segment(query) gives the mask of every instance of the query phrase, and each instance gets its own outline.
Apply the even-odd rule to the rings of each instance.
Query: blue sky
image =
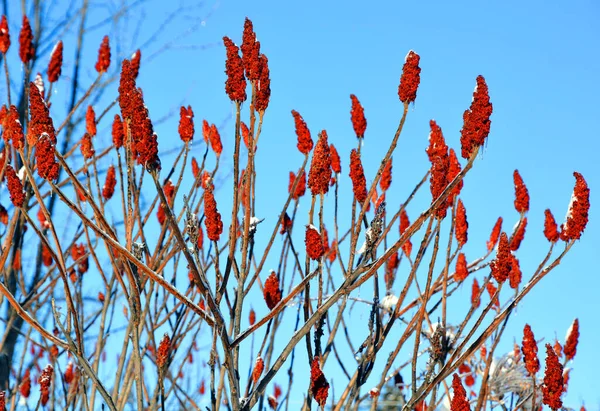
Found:
[[[258,216],[273,221],[286,192],[289,171],[297,169],[304,158],[297,152],[291,109],[299,110],[314,135],[325,128],[343,158],[341,194],[348,195],[351,186],[347,174],[349,153],[356,143],[349,116],[351,92],[363,103],[368,123],[362,154],[368,182],[374,176],[377,166],[395,131],[402,109],[396,92],[405,55],[411,48],[421,55],[421,84],[394,158],[394,177],[388,203],[397,207],[429,167],[425,151],[431,118],[441,126],[449,146],[458,149],[462,115],[470,103],[477,74],[485,76],[494,110],[491,131],[486,148],[467,177],[462,194],[470,224],[467,260],[480,256],[496,218],[503,215],[508,230],[519,218],[513,207],[513,170],[519,169],[532,199],[527,233],[519,255],[526,280],[546,253],[549,246],[542,234],[544,210],[549,207],[560,222],[566,213],[574,183],[573,170],[583,174],[591,190],[590,222],[584,235],[559,266],[528,297],[512,317],[505,338],[509,350],[515,337],[520,342],[524,323],[530,323],[537,337],[553,343],[555,336],[561,340],[575,316],[580,320],[581,339],[565,404],[578,408],[583,400],[590,410],[600,404],[597,349],[600,281],[598,274],[600,236],[595,209],[600,177],[597,156],[599,134],[593,122],[598,114],[600,55],[598,48],[600,6],[592,1],[545,1],[381,2],[370,6],[361,1],[327,2],[255,2],[223,0],[187,9],[162,31],[155,42],[145,43],[170,11],[182,3],[150,1],[143,9],[144,22],[137,36],[126,39],[132,50],[121,50],[124,56],[145,44],[139,83],[153,119],[175,114],[181,104],[192,104],[198,125],[203,118],[222,127],[224,171],[231,165],[233,135],[232,106],[224,91],[224,50],[221,39],[225,34],[239,44],[245,16],[250,17],[270,65],[272,95],[258,148]],[[161,151],[178,145],[176,116],[156,124]],[[430,200],[428,190],[407,210],[413,219]],[[92,31],[86,52],[94,56],[104,32]],[[108,8],[96,6],[89,23],[102,19]],[[228,181],[217,198],[224,202],[230,188]],[[299,211],[305,213],[309,204],[306,197]],[[197,144],[195,156],[204,151]],[[57,85],[56,93],[68,92]],[[186,31],[194,23],[198,28]]]

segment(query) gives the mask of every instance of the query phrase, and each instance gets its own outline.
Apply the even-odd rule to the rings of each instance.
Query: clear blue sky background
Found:
[[[387,199],[391,207],[397,207],[429,167],[425,153],[430,119],[435,119],[443,130],[448,144],[458,150],[463,111],[469,106],[477,74],[485,76],[494,108],[492,128],[487,147],[466,180],[462,194],[470,224],[467,259],[480,257],[496,217],[503,216],[508,230],[519,218],[513,207],[512,171],[518,168],[532,196],[527,233],[518,255],[527,280],[546,253],[549,245],[543,236],[543,211],[549,207],[560,222],[566,213],[574,183],[573,170],[583,173],[591,189],[591,214],[586,232],[560,265],[528,297],[511,318],[504,351],[511,349],[513,337],[520,342],[524,323],[531,323],[536,336],[546,342],[563,337],[575,316],[580,320],[581,339],[565,404],[578,408],[584,400],[588,409],[600,409],[597,342],[600,338],[599,260],[600,232],[596,214],[600,174],[597,156],[599,133],[597,129],[600,59],[598,43],[600,6],[594,1],[546,1],[378,2],[370,5],[363,1],[246,2],[224,0],[186,9],[144,49],[139,82],[158,132],[160,151],[180,145],[176,131],[177,111],[181,104],[192,104],[198,125],[203,118],[222,126],[225,169],[232,164],[232,107],[224,91],[224,50],[221,39],[225,34],[240,44],[244,17],[252,19],[262,50],[270,59],[272,96],[258,150],[258,217],[267,217],[271,227],[287,190],[288,171],[298,169],[303,157],[297,152],[291,109],[300,111],[314,135],[325,128],[343,158],[342,193],[349,194],[348,155],[356,143],[349,116],[351,93],[356,94],[363,104],[368,123],[363,152],[368,182],[374,175],[376,168],[396,129],[402,108],[396,92],[405,55],[411,48],[421,55],[421,84],[394,159],[393,184]],[[114,51],[126,56],[145,43],[173,9],[184,3],[151,1],[143,10],[145,22],[139,31],[129,26],[131,50]],[[85,52],[94,57],[103,32],[93,31]],[[430,200],[427,190],[408,211],[413,219]],[[90,24],[105,17],[111,8],[95,5]],[[219,197],[224,200],[229,194],[229,182]],[[307,213],[307,198],[299,211]],[[157,122],[171,113],[171,120]],[[203,151],[196,145],[196,157]],[[463,299],[471,292],[464,289]],[[56,93],[65,93],[58,85]]]

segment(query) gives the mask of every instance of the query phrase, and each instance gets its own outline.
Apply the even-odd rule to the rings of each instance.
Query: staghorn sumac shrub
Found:
[[[366,161],[369,110],[351,93],[348,107],[357,145],[346,153],[326,129],[311,133],[309,123],[294,109],[288,119],[297,136],[287,136],[290,150],[298,149],[297,164],[290,163],[288,186],[270,190],[269,202],[279,209],[277,215],[263,216],[258,196],[270,179],[259,171],[261,162],[269,162],[258,147],[263,125],[267,124],[272,87],[268,44],[260,44],[251,21],[246,19],[241,36],[223,37],[225,91],[235,111],[228,127],[234,141],[222,140],[223,130],[190,105],[180,106],[178,124],[170,133],[181,137],[175,153],[160,152],[165,137],[158,136],[144,91],[142,50],[125,59],[115,55],[109,35],[102,37],[93,69],[98,74],[62,119],[55,115],[52,89],[63,81],[62,61],[67,45],[59,41],[49,55],[46,90],[43,75],[30,79],[36,61],[35,36],[25,16],[17,44],[24,68],[23,99],[27,104],[16,106],[9,95],[1,109],[3,194],[0,221],[5,227],[1,260],[6,276],[0,290],[10,309],[2,350],[14,374],[0,382],[8,400],[53,407],[93,409],[100,403],[109,409],[194,409],[200,407],[242,409],[304,405],[341,409],[391,407],[422,410],[447,402],[452,410],[475,408],[530,409],[542,403],[559,410],[568,375],[563,369],[576,355],[580,324],[576,319],[563,341],[548,345],[543,377],[532,327],[526,326],[521,344],[508,354],[497,353],[508,319],[518,305],[580,239],[588,221],[589,190],[584,176],[575,171],[574,191],[565,222],[559,226],[548,209],[543,227],[528,226],[529,194],[522,175],[514,171],[516,225],[508,230],[500,216],[479,256],[466,246],[473,230],[482,230],[462,196],[464,177],[473,171],[491,130],[494,88],[477,75],[471,103],[466,102],[459,147],[449,147],[440,124],[432,120],[421,178],[404,201],[395,203],[389,196],[397,181],[393,164],[411,105],[418,100],[420,82],[426,80],[419,53],[410,50],[398,75],[399,121],[396,133],[385,141],[387,151],[376,165]],[[548,252],[534,271],[521,270],[522,239],[534,229],[548,238]],[[8,21],[4,16],[0,25],[0,51],[11,60]],[[113,72],[115,90],[101,89],[102,81]],[[106,106],[93,99],[99,92],[112,93]],[[426,207],[416,211],[414,206],[417,196],[427,199]],[[31,394],[31,377],[40,384],[41,394]],[[459,300],[463,288],[472,292],[468,301]],[[80,127],[69,122],[79,117]]]

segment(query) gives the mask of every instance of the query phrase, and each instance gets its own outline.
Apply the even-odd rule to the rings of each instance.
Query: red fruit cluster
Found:
[[[242,53],[242,62],[246,77],[250,81],[258,80],[260,73],[259,59],[260,51],[260,43],[256,39],[256,35],[253,29],[253,22],[246,17],[244,25],[244,29],[242,39],[242,44],[240,48]]]
[[[384,278],[386,285],[386,289],[391,289],[393,285],[395,279],[396,271],[399,266],[400,259],[399,258],[399,253],[395,252],[390,256],[386,262],[385,269],[385,274]]]
[[[255,363],[252,373],[252,380],[255,385],[258,381],[263,372],[264,368],[264,361],[259,355],[256,360]]]
[[[152,122],[149,117],[148,109],[145,106],[141,90],[136,87],[135,78],[131,69],[131,63],[127,60],[123,60],[119,89],[119,103],[121,110],[123,121],[126,124],[131,135],[131,142],[128,142],[133,158],[136,159],[138,164],[144,165],[148,171],[160,170],[160,160],[158,157],[158,146],[157,137],[153,130]]]
[[[48,79],[50,83],[54,83],[58,80],[60,76],[62,71],[63,55],[63,43],[60,39],[51,52],[51,56],[48,67]]]
[[[84,159],[89,159],[93,157],[95,153],[95,149],[94,151],[91,135],[86,132],[83,137],[80,144],[80,149]]]
[[[353,192],[355,197],[359,204],[363,204],[366,199],[368,194],[367,192],[366,181],[363,168],[360,157],[356,149],[352,149],[350,156],[350,170],[349,175],[352,181],[353,187]]]
[[[288,192],[293,194],[292,195],[293,200],[297,200],[305,194],[306,188],[306,174],[304,170],[300,173],[296,188],[293,193],[292,192],[293,185],[296,178],[295,172],[290,171],[289,175],[289,179]]]
[[[270,275],[265,282],[263,290],[264,299],[268,307],[271,311],[281,300],[282,296],[282,291],[279,286],[279,280],[275,272],[271,271]]]
[[[157,353],[156,361],[157,367],[161,368],[165,366],[167,363],[169,356],[171,345],[171,340],[168,334],[165,333],[159,344],[159,347]]]
[[[95,66],[96,72],[101,73],[106,72],[110,65],[111,59],[111,54],[109,40],[108,36],[104,36],[98,52],[98,58]]]
[[[0,122],[4,130],[3,137],[7,145],[12,140],[13,147],[17,150],[22,150],[24,143],[24,133],[19,118],[19,114],[15,106],[11,105],[7,111],[3,105],[2,107],[2,112],[5,115],[0,115]]]
[[[7,52],[9,48],[11,43],[10,40],[9,30],[6,16],[4,15],[3,15],[0,21],[0,51],[4,54]]]
[[[488,251],[492,251],[496,245],[497,242],[501,232],[502,224],[503,220],[502,217],[499,217],[494,226],[489,239],[487,243],[487,249]]]
[[[325,254],[325,250],[322,237],[314,226],[307,224],[305,236],[305,240],[306,250],[309,257],[314,260],[318,260],[320,258]]]
[[[193,120],[194,114],[192,108],[188,104],[187,108],[183,106],[180,109],[180,120],[178,130],[181,140],[187,143],[192,141],[194,133],[194,124]]]
[[[105,183],[102,189],[102,195],[105,200],[109,200],[114,194],[115,189],[117,181],[116,180],[116,173],[114,165],[110,165],[107,172]]]
[[[351,119],[357,138],[363,138],[367,126],[367,122],[364,114],[364,110],[360,102],[357,97],[353,93],[350,96],[352,102],[351,111]]]
[[[270,73],[268,65],[268,58],[262,53],[259,58],[259,67],[260,73],[258,81],[256,87],[256,93],[254,105],[256,110],[261,113],[265,111],[268,106],[270,98],[271,91],[270,86]]]
[[[48,108],[38,87],[32,82],[30,82],[29,89],[29,110],[30,118],[27,139],[30,145],[34,146],[39,138],[45,133],[53,144],[56,144],[56,137],[53,122],[50,116]]]
[[[49,400],[50,392],[50,387],[52,379],[54,369],[53,369],[52,365],[48,364],[44,369],[39,377],[38,382],[40,386],[41,396],[40,400],[42,405],[45,406]]]
[[[472,286],[471,303],[474,308],[478,308],[480,305],[480,297],[481,289],[478,282],[476,278],[474,278]]]
[[[517,251],[521,243],[524,238],[525,233],[527,224],[527,219],[525,216],[518,224],[515,232],[514,232],[510,241],[510,247],[511,251]]]
[[[430,176],[430,189],[432,196],[432,203],[438,199],[448,184],[449,170],[450,163],[449,159],[448,148],[441,129],[433,119],[430,122],[429,147],[425,150],[431,163]],[[451,203],[447,200],[437,208],[437,217],[441,219],[446,216],[447,208]]]
[[[27,16],[23,15],[22,27],[19,36],[19,56],[23,64],[27,65],[30,60],[34,57],[35,53],[33,42],[33,35],[29,20],[28,20]]]
[[[324,407],[326,403],[328,395],[329,384],[322,371],[320,367],[320,361],[319,356],[314,356],[311,365],[310,389],[313,397],[319,406]]]
[[[73,261],[77,263],[77,269],[80,274],[87,272],[89,268],[89,258],[87,250],[84,244],[82,243],[80,244],[74,244],[71,248],[71,256]]]
[[[461,166],[454,149],[450,148],[449,151],[449,161],[448,176],[447,178],[448,184],[452,182],[461,171],[462,170]],[[461,180],[454,188],[448,201],[451,205],[453,202],[455,197],[459,196],[462,188],[464,184],[464,180]]]
[[[506,233],[502,232],[500,236],[500,241],[498,247],[497,255],[495,260],[490,263],[491,272],[494,279],[500,284],[508,279],[512,266],[512,256],[508,240],[508,237]]]
[[[549,209],[546,209],[545,211],[544,234],[548,241],[553,242],[557,242],[560,237],[560,233],[559,233],[557,224],[553,215]]]
[[[130,66],[132,76],[135,80],[138,77],[141,59],[141,51],[138,49],[131,57]]]
[[[25,194],[22,183],[15,171],[9,164],[6,167],[5,175],[7,180],[7,184],[10,198],[15,207],[22,207],[24,203],[25,199]]]
[[[404,103],[408,104],[415,101],[418,87],[420,82],[420,74],[421,70],[419,66],[420,56],[412,50],[406,56],[398,90],[399,100]]]
[[[210,128],[209,139],[211,146],[212,149],[218,157],[221,155],[223,148],[220,135],[218,130],[215,124],[212,124]]]
[[[454,277],[455,282],[460,282],[465,280],[467,278],[468,274],[468,269],[467,264],[466,257],[464,253],[459,253],[457,259]]]
[[[53,181],[57,180],[59,175],[59,164],[56,162],[54,144],[47,134],[43,134],[37,143],[35,154],[38,175],[46,180]]]
[[[112,134],[113,144],[117,150],[123,146],[125,137],[124,130],[124,126],[120,116],[117,114],[115,114],[112,126]]]
[[[461,130],[461,154],[463,158],[467,159],[477,147],[481,147],[489,134],[491,122],[490,117],[492,113],[493,107],[489,99],[488,88],[484,78],[481,74],[476,80],[477,85],[473,94],[473,99],[470,108],[463,113],[463,127]]]
[[[204,221],[208,238],[212,241],[218,241],[223,230],[223,224],[221,220],[221,216],[217,209],[217,206],[211,186],[207,188],[204,192],[204,197],[205,217]]]
[[[298,140],[297,147],[300,152],[304,154],[308,154],[312,150],[313,146],[313,141],[309,130],[306,123],[300,114],[296,111],[292,110],[292,114],[294,118],[296,132]]]
[[[537,355],[538,349],[536,340],[529,324],[526,324],[524,328],[524,332],[521,351],[522,351],[525,363],[525,366],[530,375],[533,376],[539,371],[540,365],[539,360]]]
[[[529,209],[529,205],[530,199],[528,191],[524,183],[522,178],[517,170],[515,170],[513,176],[514,180],[515,192],[515,199],[514,203],[516,211],[522,214],[527,212]]]
[[[340,157],[337,151],[337,150],[333,144],[330,144],[330,149],[331,167],[332,171],[337,174],[341,173],[341,162]]]
[[[456,213],[455,220],[455,236],[457,240],[459,246],[464,246],[468,239],[468,223],[466,214],[466,210],[463,203],[460,198],[457,203]]]
[[[227,57],[226,62],[226,68],[225,72],[227,75],[227,79],[225,85],[226,92],[231,100],[241,103],[246,100],[246,80],[244,76],[244,69],[242,60],[239,54],[239,48],[235,45],[231,39],[227,37],[223,37],[224,45],[225,43]]]
[[[466,392],[463,386],[459,375],[455,373],[453,376],[452,386],[453,390],[453,397],[450,406],[450,411],[470,411],[470,405],[466,395]]]
[[[320,134],[313,155],[310,169],[308,177],[308,185],[311,191],[312,195],[324,194],[328,192],[330,180],[332,175],[331,165],[331,161],[329,145],[327,140],[328,136],[324,129]]]
[[[590,191],[585,180],[581,174],[577,172],[574,172],[574,177],[577,178],[568,212],[566,222],[562,227],[561,232],[561,237],[564,241],[579,240],[586,226],[588,221],[588,214],[590,206],[589,197]]]
[[[572,360],[576,353],[578,343],[579,335],[579,324],[578,319],[575,319],[569,329],[567,333],[565,345],[563,351],[567,360]]]
[[[380,187],[383,192],[387,191],[390,188],[392,180],[392,160],[390,157],[386,163],[382,172],[382,174],[379,183]]]
[[[511,270],[509,274],[509,284],[511,288],[516,289],[517,289],[522,279],[522,272],[520,268],[519,260],[515,256],[511,254],[512,259],[511,266]]]
[[[561,409],[563,404],[561,398],[564,390],[563,367],[558,358],[554,350],[550,344],[546,344],[546,357],[544,383],[542,384],[543,403],[547,405],[553,410],[557,410]]]
[[[399,230],[400,236],[402,236],[406,230],[410,225],[410,221],[407,213],[405,209],[403,208],[400,215]],[[402,247],[404,253],[408,256],[410,256],[412,249],[412,244],[409,237],[407,238]]]

